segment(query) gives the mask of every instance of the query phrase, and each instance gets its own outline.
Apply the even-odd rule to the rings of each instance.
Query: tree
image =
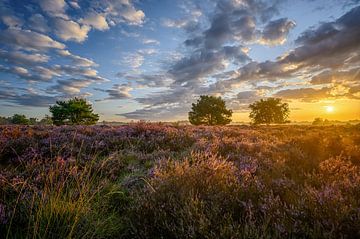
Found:
[[[11,123],[13,124],[28,125],[30,124],[30,120],[26,118],[26,116],[25,115],[15,114],[11,117]]]
[[[6,117],[0,116],[0,125],[6,125],[11,123],[11,118],[10,117]]]
[[[53,123],[52,119],[49,115],[45,115],[44,118],[42,118],[39,122],[40,125],[52,125]]]
[[[313,122],[312,121],[312,125],[323,125],[324,124],[324,120],[321,118],[315,118]]]
[[[50,106],[50,111],[52,114],[52,120],[55,125],[91,125],[96,123],[99,119],[99,115],[94,113],[93,112],[92,105],[84,99],[74,97],[76,98],[71,99],[67,101],[57,101],[55,106]]]
[[[222,97],[216,97],[212,96],[202,95],[197,101],[197,103],[192,103],[192,111],[189,112],[189,120],[191,124],[196,125],[225,125],[231,123],[232,110],[229,110],[226,108],[225,101],[220,98]]]
[[[249,116],[254,124],[268,124],[266,125],[273,123],[279,124],[288,123],[289,121],[287,120],[290,112],[289,107],[287,103],[282,103],[282,100],[278,98],[270,98],[266,99],[262,99],[259,101],[254,102],[254,103],[249,105],[251,112]]]
[[[29,118],[29,124],[32,125],[36,125],[38,123],[37,118],[33,117],[34,118]]]
[[[315,118],[313,122],[312,121],[312,125],[329,125],[332,123],[327,119],[325,119],[325,120],[321,118]]]

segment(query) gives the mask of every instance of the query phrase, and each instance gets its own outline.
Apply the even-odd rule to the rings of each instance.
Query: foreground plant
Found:
[[[101,126],[77,126],[43,127],[12,126],[0,127],[0,234],[7,238],[252,238],[360,238],[360,132],[358,126],[257,126],[202,126],[198,127],[160,124],[148,124],[143,122],[119,127]]]

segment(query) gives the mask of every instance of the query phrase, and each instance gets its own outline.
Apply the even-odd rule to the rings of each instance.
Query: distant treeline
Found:
[[[11,124],[24,125],[53,125],[52,120],[50,116],[46,115],[42,119],[32,118],[28,118],[24,115],[20,114],[14,114],[14,115],[10,117],[6,117],[0,116],[0,125],[7,125]]]
[[[351,120],[347,121],[331,120],[319,118],[315,118],[313,122],[312,121],[312,125],[334,125],[351,124],[359,124],[360,122],[360,120]]]

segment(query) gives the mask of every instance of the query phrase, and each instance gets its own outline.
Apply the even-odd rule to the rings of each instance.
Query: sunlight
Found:
[[[325,107],[327,113],[331,113],[334,112],[334,107],[332,106],[325,106]]]

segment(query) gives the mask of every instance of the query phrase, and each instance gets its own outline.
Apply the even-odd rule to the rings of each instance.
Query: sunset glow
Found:
[[[334,107],[332,106],[326,106],[325,109],[326,107],[326,112],[331,113],[335,112],[334,111]]]

